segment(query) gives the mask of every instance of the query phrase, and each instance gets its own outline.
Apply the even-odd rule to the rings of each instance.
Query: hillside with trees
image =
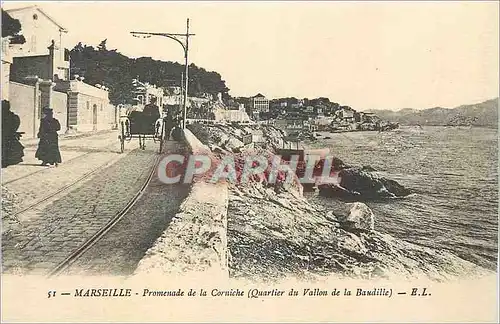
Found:
[[[100,84],[110,88],[110,100],[113,104],[130,103],[133,97],[132,88],[132,79],[137,78],[142,82],[146,82],[161,87],[180,86],[181,75],[185,69],[184,65],[175,62],[155,60],[150,57],[130,58],[120,53],[115,49],[108,50],[105,39],[96,47],[79,43],[70,51],[71,75],[83,76],[88,84]],[[227,99],[229,90],[220,74],[206,70],[193,64],[189,64],[189,72],[188,96],[198,96],[204,93],[216,96],[218,92],[222,94]]]

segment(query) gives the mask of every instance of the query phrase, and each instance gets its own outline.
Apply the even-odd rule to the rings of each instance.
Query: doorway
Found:
[[[95,103],[93,106],[93,117],[92,115],[93,119],[93,130],[96,131],[97,129],[97,106]]]

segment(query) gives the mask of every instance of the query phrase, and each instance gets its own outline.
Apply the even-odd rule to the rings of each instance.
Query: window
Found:
[[[69,69],[67,69],[61,68],[60,70],[61,72],[62,77],[63,75],[64,80],[69,80]]]
[[[34,51],[36,50],[36,37],[37,36],[33,35],[31,37],[31,50]]]
[[[33,15],[33,20],[37,20],[38,19],[38,15],[36,14]]]
[[[86,103],[86,107],[89,111],[90,107],[90,101],[87,101]]]

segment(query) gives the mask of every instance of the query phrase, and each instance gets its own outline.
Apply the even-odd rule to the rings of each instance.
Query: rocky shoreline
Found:
[[[229,184],[228,226],[228,240],[230,276],[258,281],[276,281],[290,276],[310,280],[327,275],[342,278],[370,279],[383,278],[429,279],[439,281],[451,280],[455,278],[488,275],[489,271],[445,251],[431,249],[407,242],[377,231],[376,217],[366,205],[355,198],[370,198],[371,193],[379,191],[386,194],[392,190],[404,196],[410,192],[392,180],[373,177],[368,170],[344,165],[343,171],[356,179],[351,182],[350,203],[342,203],[340,210],[328,210],[323,206],[312,204],[303,196],[303,188],[297,180],[289,184],[279,183],[271,184],[262,179],[242,184]],[[215,159],[220,159],[226,154],[243,155],[257,150],[272,155],[283,143],[283,132],[271,126],[190,125],[190,131],[212,150]],[[245,144],[237,138],[257,132],[262,135],[262,143]],[[355,183],[359,187],[359,176],[373,188],[367,196],[353,189]],[[323,187],[323,195],[327,191],[331,194],[331,186]]]

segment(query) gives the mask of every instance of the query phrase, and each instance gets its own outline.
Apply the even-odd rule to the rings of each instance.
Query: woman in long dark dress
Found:
[[[6,100],[2,100],[2,168],[6,167],[10,165],[14,165],[19,163],[23,161],[24,151],[23,153],[24,147],[20,142],[21,135],[22,133],[17,132],[20,125],[20,119],[18,115],[10,111],[10,103]]]
[[[53,117],[53,113],[52,109],[45,109],[43,115],[40,125],[38,136],[40,139],[39,143],[38,148],[35,155],[36,158],[42,161],[41,165],[45,166],[49,164],[57,166],[58,164],[62,162],[61,156],[58,145],[58,132],[61,128],[59,121]]]

